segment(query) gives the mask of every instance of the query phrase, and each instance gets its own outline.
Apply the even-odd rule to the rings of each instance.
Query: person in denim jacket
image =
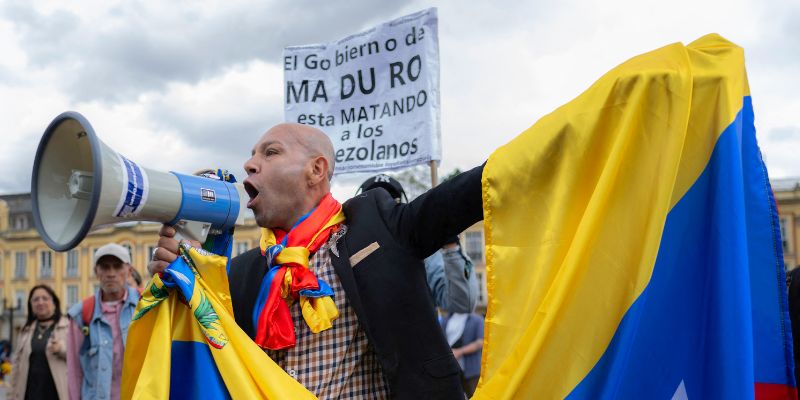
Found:
[[[139,296],[138,290],[127,285],[131,260],[127,249],[115,243],[111,243],[98,248],[94,255],[93,261],[99,286],[94,295],[71,307],[68,313],[71,320],[69,334],[67,358],[69,391],[71,399],[119,399],[125,340]]]

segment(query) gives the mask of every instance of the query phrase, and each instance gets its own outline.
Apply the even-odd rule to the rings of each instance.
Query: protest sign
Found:
[[[438,51],[437,12],[434,7],[380,25],[329,43],[288,47],[284,49],[283,60],[285,87],[285,120],[315,126],[328,134],[334,144],[337,173],[378,171],[406,167],[441,159],[440,136],[439,58]]]

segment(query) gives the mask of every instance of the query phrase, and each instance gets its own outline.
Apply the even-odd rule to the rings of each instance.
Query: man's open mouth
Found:
[[[259,192],[252,184],[246,181],[243,184],[245,190],[250,198],[250,202],[249,200],[247,207],[251,207],[254,202],[255,198],[258,196]]]

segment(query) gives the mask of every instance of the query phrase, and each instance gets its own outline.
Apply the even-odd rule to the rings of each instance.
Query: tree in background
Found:
[[[431,188],[430,166],[426,165],[419,165],[399,172],[387,173],[387,174],[400,182],[405,191],[409,201],[415,198]],[[456,168],[447,175],[440,175],[440,182],[443,182],[461,173],[460,168]]]

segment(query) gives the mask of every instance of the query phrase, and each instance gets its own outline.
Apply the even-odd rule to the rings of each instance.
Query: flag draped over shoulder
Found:
[[[481,381],[474,398],[509,399],[588,398],[592,399],[675,398],[795,398],[790,327],[776,208],[756,139],[743,50],[717,35],[708,35],[687,46],[675,44],[635,57],[610,71],[580,96],[545,117],[490,157],[484,169],[483,188],[489,298]]]
[[[312,399],[316,397],[274,363],[236,323],[233,316],[226,270],[228,258],[185,246],[180,257],[167,268],[163,274],[154,276],[146,288],[134,314],[134,320],[129,329],[124,359],[121,396],[125,399]]]

